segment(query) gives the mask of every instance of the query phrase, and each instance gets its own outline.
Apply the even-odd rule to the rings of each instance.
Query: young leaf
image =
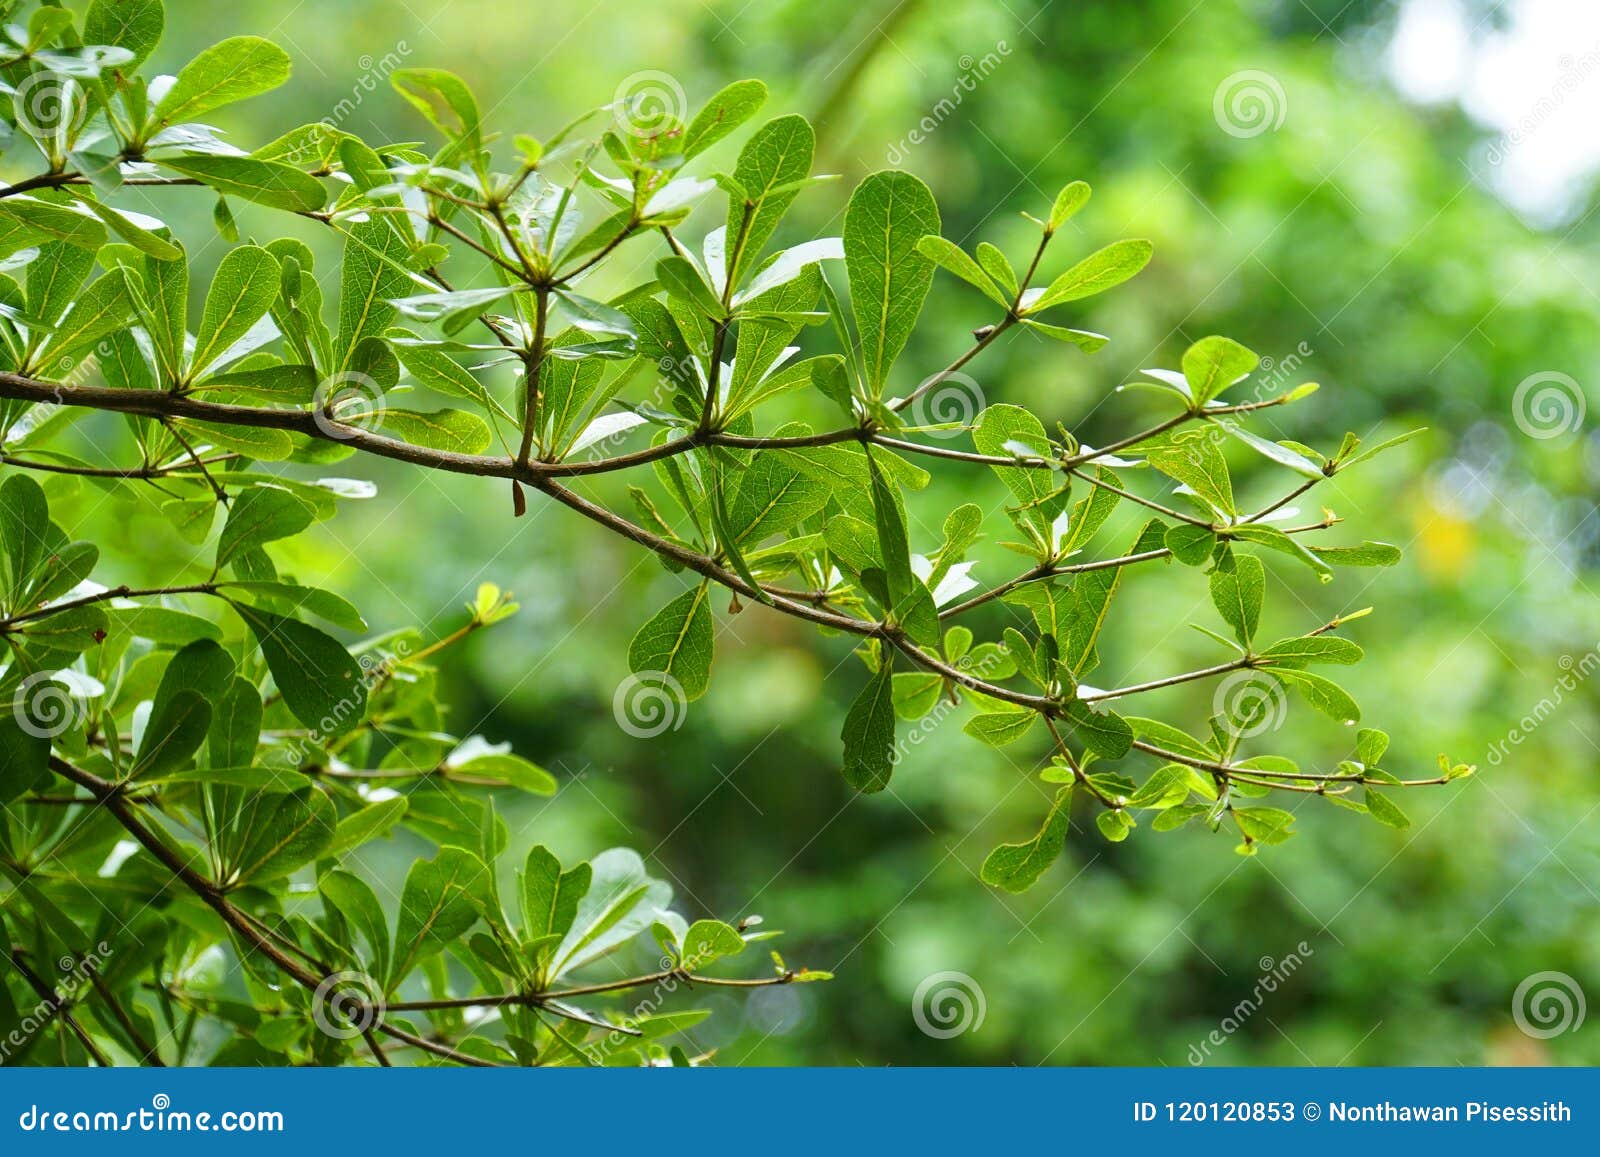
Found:
[[[1003,308],[1009,308],[1010,302],[982,267],[969,256],[960,247],[940,236],[930,235],[922,238],[917,245],[917,251],[948,271],[966,281],[983,292]]]
[[[895,719],[891,664],[885,657],[848,712],[841,733],[844,744],[843,776],[847,784],[858,791],[871,794],[887,787],[894,764]]]
[[[181,69],[175,81],[155,107],[153,117],[158,124],[167,125],[190,121],[220,107],[276,88],[289,78],[291,61],[282,48],[260,37],[240,36],[224,40],[204,50]]]
[[[397,919],[392,967],[385,981],[389,992],[420,963],[462,935],[479,917],[474,895],[487,884],[487,870],[475,856],[459,848],[444,847],[431,859],[414,862],[405,880]]]
[[[1063,848],[1070,821],[1070,805],[1072,788],[1069,784],[1059,789],[1041,827],[1032,839],[1019,844],[1002,844],[992,850],[985,859],[980,870],[980,878],[986,883],[1014,893],[1020,893],[1032,887],[1042,873],[1056,860]]]
[[[1033,314],[1055,305],[1101,293],[1131,278],[1147,265],[1154,251],[1151,242],[1143,240],[1124,240],[1112,244],[1087,257],[1052,281],[1042,294],[1027,304],[1026,312]]]
[[[1261,363],[1258,355],[1229,338],[1214,335],[1200,339],[1188,348],[1182,358],[1182,370],[1197,406],[1202,406],[1238,380],[1252,371]]]
[[[255,636],[285,703],[303,724],[325,736],[340,735],[357,725],[365,716],[367,690],[361,667],[336,640],[307,624],[237,602],[231,603]]]
[[[181,156],[162,156],[157,163],[182,175],[192,177],[219,192],[289,212],[308,213],[321,209],[326,200],[326,190],[317,179],[289,165],[240,156],[213,154],[185,154]]]
[[[270,486],[252,486],[239,493],[233,501],[218,544],[216,568],[219,572],[241,553],[254,549],[268,542],[290,537],[304,530],[313,521],[313,511],[308,505],[286,490]]]
[[[661,672],[677,681],[687,701],[693,701],[703,695],[708,686],[713,649],[713,623],[710,609],[708,584],[703,582],[696,587],[676,597],[642,626],[630,642],[628,658],[630,669],[635,672]]]
[[[900,171],[883,171],[869,176],[856,188],[847,207],[843,231],[847,273],[868,388],[876,396],[881,396],[890,368],[907,342],[931,285],[934,265],[917,247],[923,237],[940,231],[939,211],[931,193],[918,178]]]
[[[1243,646],[1249,647],[1259,620],[1265,585],[1265,569],[1255,556],[1225,552],[1223,560],[1211,574],[1210,585],[1212,600],[1225,621],[1232,627],[1236,637]]]
[[[767,99],[767,86],[759,80],[746,79],[731,83],[711,97],[690,123],[684,134],[682,145],[682,154],[686,160],[691,159],[734,131],[758,112]]]

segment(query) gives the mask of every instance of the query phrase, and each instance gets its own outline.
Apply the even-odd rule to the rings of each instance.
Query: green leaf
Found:
[[[351,928],[365,939],[368,952],[360,958],[370,975],[376,978],[387,977],[389,970],[390,945],[387,924],[381,907],[371,887],[358,877],[346,871],[335,869],[322,876],[318,882],[318,889],[325,903],[333,908]]]
[[[682,256],[672,255],[658,260],[655,269],[657,278],[671,295],[691,305],[708,319],[722,320],[727,312],[719,299],[694,266]]]
[[[85,15],[83,26],[83,43],[90,45],[108,45],[126,49],[132,56],[126,71],[133,72],[151,53],[159,41],[164,27],[164,12],[162,0],[93,0]]]
[[[1128,716],[1126,720],[1134,730],[1139,739],[1168,751],[1204,761],[1215,761],[1218,755],[1202,743],[1176,727],[1158,720],[1133,716]]]
[[[1091,187],[1080,179],[1067,184],[1058,194],[1053,204],[1048,220],[1048,231],[1053,234],[1086,204],[1091,194]]]
[[[1365,542],[1357,546],[1339,547],[1309,547],[1311,553],[1325,563],[1332,565],[1366,567],[1396,565],[1402,557],[1400,549],[1390,544],[1375,542]]]
[[[549,772],[528,760],[508,752],[491,752],[449,765],[451,777],[478,786],[500,786],[513,787],[531,794],[547,796],[554,794],[559,786],[555,778]]]
[[[682,141],[682,154],[686,161],[701,153],[734,131],[758,112],[767,99],[767,86],[759,80],[745,79],[731,83],[712,96],[689,124]]]
[[[1015,456],[1012,445],[1024,446],[1048,461],[1054,454],[1042,423],[1030,411],[1008,404],[998,404],[987,407],[980,416],[972,434],[974,445],[980,453],[997,456]],[[1018,500],[1019,504],[1042,526],[1046,527],[1068,505],[1068,495],[1065,488],[1057,484],[1052,470],[1035,467],[1010,467],[994,466],[993,470]]]
[[[1216,397],[1231,385],[1254,370],[1261,363],[1258,355],[1229,338],[1213,335],[1201,339],[1190,346],[1183,355],[1181,364],[1184,376],[1190,387],[1195,405],[1200,406]]]
[[[107,272],[92,283],[78,297],[50,339],[48,349],[59,367],[71,364],[109,333],[122,329],[132,313],[133,303],[127,288],[127,276],[121,268]]]
[[[1320,466],[1296,451],[1278,443],[1270,441],[1242,428],[1237,422],[1225,419],[1218,423],[1219,427],[1235,438],[1270,460],[1306,477],[1320,480],[1326,476]]]
[[[135,222],[127,212],[105,205],[81,192],[75,192],[75,198],[78,204],[91,212],[119,236],[141,252],[157,260],[168,261],[180,259],[184,253],[178,245]],[[153,219],[143,218],[147,222]]]
[[[965,724],[963,732],[990,746],[996,747],[1005,746],[1023,737],[1038,720],[1038,714],[1030,709],[993,712],[976,715]]]
[[[205,697],[197,691],[185,688],[170,696],[151,712],[129,778],[166,774],[184,766],[205,741],[211,724],[212,710]]]
[[[490,445],[493,435],[486,422],[473,413],[447,408],[428,412],[394,409],[383,410],[377,424],[383,434],[417,446],[467,455],[480,454]]]
[[[650,878],[639,855],[631,850],[613,847],[591,860],[592,880],[578,905],[572,924],[553,957],[553,974],[557,977],[610,952],[655,923],[670,903],[672,888],[663,881]]]
[[[104,608],[109,630],[113,633],[120,631],[157,643],[182,645],[202,639],[221,640],[221,630],[216,624],[197,616],[166,607],[153,605],[130,606],[109,606]]]
[[[991,278],[977,262],[958,246],[937,234],[921,238],[917,245],[918,252],[953,274],[979,289],[1003,308],[1009,308],[1010,302]]]
[[[893,675],[893,697],[897,715],[902,719],[913,720],[923,718],[938,702],[944,685],[942,675],[930,672],[902,672]]]
[[[1364,766],[1369,768],[1376,767],[1388,748],[1390,740],[1386,733],[1378,729],[1365,728],[1358,731],[1357,738],[1357,748],[1358,756]]]
[[[304,725],[327,737],[343,734],[361,722],[365,714],[367,690],[361,667],[336,640],[307,624],[237,602],[231,603],[255,636],[285,704]]]
[[[1272,661],[1277,665],[1298,666],[1315,663],[1353,664],[1361,660],[1364,651],[1356,644],[1346,639],[1324,636],[1309,636],[1280,640],[1259,653],[1259,658]]]
[[[403,269],[409,252],[404,239],[384,220],[375,218],[353,225],[348,231],[342,257],[338,333],[334,348],[334,372],[351,369],[358,348],[368,339],[382,335],[399,312],[390,300],[402,297],[412,284]],[[316,283],[309,277],[309,266],[302,280],[313,293]],[[311,309],[317,298],[307,298],[307,309]]]
[[[680,958],[684,967],[691,971],[699,971],[722,959],[738,955],[746,947],[746,942],[735,928],[723,922],[714,920],[697,920],[688,928],[683,937]]]
[[[326,190],[317,179],[289,165],[239,156],[208,154],[186,154],[181,156],[161,156],[157,163],[182,175],[192,177],[219,192],[289,212],[306,213],[321,209],[326,201]]]
[[[1320,711],[1339,722],[1349,724],[1360,721],[1360,709],[1348,693],[1330,680],[1310,672],[1289,668],[1273,668],[1273,674],[1300,691],[1307,700]]]
[[[475,99],[463,81],[451,72],[434,68],[396,69],[390,76],[391,83],[397,91],[447,137],[458,142],[474,157],[481,147],[480,118]]]
[[[1227,529],[1228,536],[1237,540],[1251,543],[1279,551],[1303,563],[1312,569],[1323,583],[1332,579],[1331,569],[1322,558],[1279,529],[1259,524],[1237,524]]]
[[[1409,817],[1391,800],[1381,792],[1369,787],[1364,792],[1364,801],[1368,811],[1379,822],[1396,829],[1403,830],[1410,827]]]
[[[1405,443],[1426,432],[1426,428],[1418,428],[1385,440],[1360,452],[1340,462],[1340,470],[1370,458],[1386,450]]]
[[[709,601],[709,583],[703,583],[675,598],[643,625],[634,636],[629,647],[629,666],[634,673],[657,672],[670,676],[682,689],[687,702],[700,697],[708,687],[713,651],[713,624]]]
[[[204,50],[181,69],[175,81],[154,109],[153,118],[162,125],[188,122],[217,108],[273,89],[284,83],[290,75],[290,59],[283,49],[264,39],[252,36],[240,36],[224,40]]]
[[[1032,314],[1056,305],[1101,293],[1131,278],[1147,265],[1153,253],[1153,246],[1147,240],[1124,240],[1112,244],[1087,257],[1053,280],[1040,296],[1025,304],[1025,312]]]
[[[1018,844],[1002,844],[992,850],[985,859],[980,870],[980,878],[986,883],[1013,893],[1020,893],[1032,887],[1045,870],[1057,859],[1063,849],[1070,821],[1070,805],[1072,790],[1070,785],[1059,789],[1041,827],[1032,839]]]
[[[419,964],[460,937],[479,917],[474,895],[487,885],[487,870],[475,856],[459,848],[443,847],[432,860],[416,861],[408,872],[402,892],[395,933],[395,947],[392,966],[385,983],[389,992]]]
[[[1217,540],[1215,533],[1208,528],[1186,523],[1179,523],[1169,528],[1164,535],[1164,545],[1180,563],[1191,566],[1200,566],[1209,560],[1215,548]]]
[[[251,801],[244,821],[245,829],[229,860],[230,868],[222,882],[230,886],[277,879],[290,874],[318,857],[332,841],[336,825],[336,810],[326,795],[313,787],[296,792],[257,797]]]
[[[743,201],[736,202],[730,193],[730,215],[727,236],[730,245],[735,247],[727,273],[729,285],[741,285],[743,271],[753,267],[776,227],[797,194],[799,185],[809,174],[815,147],[815,135],[809,123],[802,116],[791,114],[770,120],[752,135],[741,150],[732,176],[745,193]]]
[[[976,248],[976,258],[981,268],[1013,298],[1019,293],[1019,287],[1016,273],[1003,253],[993,245],[987,242],[979,242]]]
[[[252,486],[237,494],[230,507],[228,517],[219,540],[215,565],[218,572],[242,553],[256,548],[268,542],[290,537],[306,529],[313,520],[313,511],[308,505],[286,490],[270,486]]]
[[[367,624],[356,608],[344,598],[324,589],[273,580],[234,580],[225,584],[231,589],[288,603],[293,612],[306,611],[340,628],[354,632],[361,632],[367,630]]]
[[[262,700],[256,686],[246,679],[231,677],[227,685],[227,690],[219,696],[213,709],[207,744],[207,752],[210,763],[219,768],[249,767],[253,762],[260,735],[263,712]]]
[[[190,365],[190,376],[196,376],[244,336],[268,311],[279,292],[280,267],[278,261],[264,249],[254,246],[242,246],[227,253],[219,265],[207,295]]]
[[[917,249],[922,237],[940,232],[940,214],[931,192],[919,179],[905,172],[891,170],[872,174],[859,185],[848,202],[843,229],[846,267],[867,385],[872,394],[881,398],[890,368],[907,342],[931,286],[934,264]]]
[[[1104,837],[1111,842],[1123,842],[1136,826],[1134,819],[1127,811],[1119,809],[1100,812],[1096,818],[1096,824]]]
[[[1096,710],[1082,700],[1074,698],[1066,701],[1064,718],[1071,726],[1071,734],[1075,734],[1087,749],[1106,759],[1119,759],[1129,752],[1134,736],[1132,726],[1121,716],[1110,710]]]
[[[1075,345],[1087,353],[1093,354],[1105,346],[1110,340],[1107,336],[1095,332],[1048,324],[1029,318],[1023,318],[1022,323],[1028,330],[1042,334],[1053,339]]]
[[[106,243],[107,235],[105,227],[93,217],[62,206],[21,195],[0,199],[0,225],[10,221],[21,227],[24,234],[41,239],[56,240],[88,251],[96,251]]]
[[[563,937],[572,926],[580,901],[590,888],[591,870],[589,863],[582,863],[564,873],[558,859],[544,846],[534,846],[528,853],[521,879],[521,897],[524,936],[531,941],[550,936]]]
[[[1231,516],[1236,513],[1231,481],[1226,462],[1214,433],[1205,429],[1168,435],[1144,443],[1141,447],[1147,461],[1153,468],[1185,485],[1206,502],[1218,510]]]
[[[388,302],[400,315],[415,321],[440,325],[446,334],[457,333],[486,311],[488,307],[510,296],[514,290],[512,286],[490,286],[490,287],[433,292],[395,297]]]
[[[1265,587],[1265,569],[1259,559],[1251,555],[1235,555],[1228,551],[1210,577],[1210,590],[1213,602],[1242,645],[1248,648],[1258,625]]]
[[[848,712],[840,734],[844,744],[843,776],[847,784],[859,792],[870,793],[880,791],[887,787],[895,761],[895,715],[893,703],[892,664],[885,657]]]
[[[321,855],[325,859],[340,860],[348,853],[365,844],[384,836],[398,824],[408,809],[408,800],[402,796],[385,800],[365,806],[343,818],[337,824],[333,839]]]

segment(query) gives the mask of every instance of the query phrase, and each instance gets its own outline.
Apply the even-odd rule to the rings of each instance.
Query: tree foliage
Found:
[[[909,172],[873,173],[850,194],[839,236],[784,242],[784,213],[817,184],[812,126],[793,114],[758,123],[766,88],[752,79],[727,86],[693,116],[644,119],[627,101],[595,111],[545,139],[496,137],[464,82],[436,68],[398,69],[393,86],[427,121],[432,144],[377,144],[317,121],[245,153],[195,118],[285,83],[288,55],[256,36],[224,39],[166,78],[141,75],[164,21],[158,0],[95,0],[80,17],[48,5],[8,28],[4,80],[15,95],[7,160],[30,168],[0,193],[0,642],[0,794],[10,977],[0,1017],[15,1028],[7,1059],[245,1063],[417,1058],[472,1064],[692,1062],[671,1040],[696,1014],[658,1012],[662,987],[793,983],[827,976],[775,962],[771,976],[734,978],[704,971],[768,936],[751,921],[683,920],[635,853],[615,849],[568,867],[542,846],[500,871],[509,836],[493,805],[498,792],[552,793],[553,776],[483,737],[450,735],[431,656],[516,611],[508,595],[486,584],[451,634],[369,633],[358,608],[280,568],[273,551],[373,489],[323,471],[364,454],[497,482],[510,517],[550,500],[652,553],[685,587],[661,608],[643,608],[627,658],[637,680],[680,710],[711,686],[716,618],[754,603],[854,640],[861,688],[839,735],[842,775],[863,793],[891,785],[905,723],[969,703],[968,735],[998,747],[1042,729],[1056,752],[1041,776],[1057,788],[1037,831],[990,854],[982,879],[1010,891],[1035,883],[1061,851],[1074,801],[1085,800],[1106,840],[1193,823],[1232,830],[1244,855],[1290,837],[1294,816],[1261,800],[1294,792],[1403,827],[1393,788],[1446,782],[1472,770],[1442,758],[1439,774],[1404,780],[1380,766],[1388,738],[1363,728],[1337,768],[1307,770],[1262,748],[1288,691],[1347,726],[1361,711],[1322,669],[1359,660],[1348,614],[1281,640],[1257,637],[1271,563],[1334,580],[1335,568],[1392,565],[1395,547],[1335,537],[1336,514],[1298,517],[1290,503],[1386,447],[1273,442],[1248,428],[1251,415],[1309,395],[1251,384],[1258,357],[1231,338],[1208,336],[1134,386],[1159,392],[1171,416],[1096,448],[1019,406],[997,401],[945,422],[938,404],[982,351],[1019,329],[1091,356],[1108,338],[1076,327],[1073,304],[1133,278],[1153,257],[1139,238],[1064,256],[1051,242],[1091,194],[1075,181],[1036,219],[1036,246],[1016,255],[942,238],[935,195]],[[1194,625],[1219,646],[1216,664],[1136,685],[1097,687],[1098,645],[1127,567],[1159,567],[1210,595]],[[109,492],[154,503],[203,560],[159,588],[97,583],[100,545],[70,538],[73,511]],[[947,366],[927,376],[899,363],[937,275],[969,283],[980,323]],[[142,207],[170,185],[207,189],[225,251],[192,310],[186,242]],[[242,201],[314,222],[341,238],[342,264],[324,276],[295,234],[242,242],[234,211]],[[989,494],[926,526],[908,500],[934,469],[992,475]],[[434,847],[399,883],[363,875],[354,852],[403,828]],[[1134,711],[1137,696],[1201,679],[1219,686],[1211,718],[1173,722]],[[602,981],[572,975],[648,930],[663,954],[658,971]],[[1245,452],[1293,478],[1269,505],[1243,507],[1228,462]],[[966,554],[996,530],[1023,560],[1016,577],[980,590]],[[71,430],[90,419],[125,465],[93,465],[67,450]],[[744,137],[729,173],[698,158],[734,132]],[[1102,533],[1122,506],[1144,508],[1131,542]],[[626,475],[627,505],[590,495],[586,482]],[[1002,603],[1030,626],[994,628],[980,609]],[[722,220],[691,245],[692,214]],[[49,962],[82,981],[63,996]]]

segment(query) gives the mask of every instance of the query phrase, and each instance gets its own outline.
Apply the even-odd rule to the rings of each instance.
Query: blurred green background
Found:
[[[1288,564],[1269,566],[1268,625],[1286,634],[1371,603],[1378,612],[1350,629],[1369,657],[1342,680],[1394,739],[1393,770],[1428,775],[1440,750],[1483,769],[1475,780],[1404,797],[1414,825],[1398,833],[1325,806],[1302,808],[1299,838],[1248,861],[1199,828],[1109,846],[1080,815],[1064,858],[1021,898],[984,887],[975,872],[992,845],[1030,833],[1044,807],[1037,744],[988,750],[947,722],[908,755],[887,794],[852,798],[837,774],[839,722],[862,677],[846,643],[755,607],[721,618],[712,691],[659,740],[631,739],[611,714],[631,633],[682,584],[639,551],[547,504],[514,522],[500,486],[354,462],[381,490],[322,527],[296,567],[360,602],[376,628],[419,622],[442,634],[482,579],[514,590],[523,613],[450,656],[456,729],[514,743],[565,782],[547,804],[506,805],[518,843],[543,840],[568,857],[627,842],[674,884],[686,915],[764,915],[790,961],[837,972],[838,982],[698,999],[719,1012],[694,1035],[725,1064],[1188,1064],[1208,1049],[1207,1064],[1600,1063],[1600,1029],[1532,1038],[1512,1021],[1513,990],[1531,973],[1557,971],[1600,994],[1600,809],[1596,688],[1578,676],[1600,638],[1595,582],[1600,443],[1576,409],[1597,371],[1596,232],[1585,157],[1600,91],[1600,31],[1570,3],[1340,0],[964,0],[654,0],[644,3],[344,0],[337,5],[169,0],[169,30],[155,63],[170,70],[216,38],[248,31],[278,39],[297,60],[292,84],[216,118],[247,149],[301,122],[328,117],[372,140],[424,140],[424,126],[388,88],[397,66],[445,66],[469,80],[494,129],[546,136],[644,70],[667,74],[695,106],[727,80],[755,74],[774,89],[765,115],[798,110],[819,119],[820,167],[847,179],[806,193],[784,230],[793,239],[835,232],[853,181],[894,162],[933,186],[951,239],[994,242],[1018,258],[1059,186],[1087,178],[1096,197],[1056,243],[1055,266],[1120,235],[1152,238],[1156,262],[1080,317],[1114,341],[1092,359],[1019,333],[971,369],[987,401],[1022,401],[1096,445],[1161,415],[1143,394],[1113,392],[1145,365],[1170,366],[1194,338],[1222,331],[1270,358],[1281,386],[1321,381],[1317,396],[1285,412],[1275,433],[1331,448],[1346,429],[1372,440],[1423,424],[1431,433],[1316,492],[1351,524],[1327,540],[1383,539],[1407,548],[1401,567],[1344,573],[1325,589]],[[1198,574],[1150,573],[1125,588],[1102,645],[1101,683],[1140,681],[1215,661],[1203,638],[1172,623],[1211,620]],[[942,275],[902,368],[902,392],[962,349],[986,317],[979,297]],[[1328,766],[1350,753],[1351,734],[1296,703],[1274,742],[1304,763]],[[920,984],[958,971],[974,1005],[965,1032],[928,1036],[912,1013]],[[120,512],[106,556],[133,550],[153,572],[191,552],[155,519]],[[922,497],[927,512],[1001,497],[985,472],[953,468]],[[1197,723],[1210,711],[1210,686],[1148,704]],[[1298,966],[1255,1011],[1234,1010],[1291,953]],[[1543,699],[1553,707],[1519,746],[1490,754]],[[989,545],[975,575],[987,584],[1019,569]],[[208,201],[183,207],[188,237],[208,236]],[[1249,495],[1270,498],[1283,478],[1244,475]],[[281,230],[282,219],[241,213],[246,230]],[[1532,409],[1550,381],[1567,411]],[[1508,52],[1535,28],[1549,52]],[[701,168],[731,168],[736,138]],[[978,620],[997,633],[1007,610]]]

